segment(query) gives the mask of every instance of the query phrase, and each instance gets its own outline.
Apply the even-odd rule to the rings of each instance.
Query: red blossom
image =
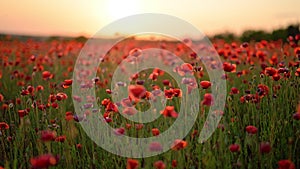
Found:
[[[139,166],[139,161],[134,159],[127,159],[127,162],[126,169],[137,169]]]
[[[232,152],[239,152],[240,150],[240,146],[237,144],[232,144],[229,146],[229,150]]]
[[[5,130],[3,129],[8,130],[9,129],[9,125],[5,122],[0,122],[0,130]]]
[[[174,107],[175,106],[166,106],[166,107],[162,112],[161,110],[161,114],[162,114],[166,117],[170,117],[177,118],[178,116],[177,112],[175,112]]]
[[[58,161],[59,161],[59,157],[58,156],[54,156],[51,154],[43,154],[45,155],[41,155],[37,157],[35,157],[30,159],[31,166],[33,169],[37,169],[48,168],[48,167],[57,165]]]
[[[211,86],[211,82],[207,81],[202,81],[201,80],[200,85],[203,89],[207,89]]]
[[[165,163],[164,162],[160,160],[160,161],[153,162],[155,163],[153,165],[155,169],[165,169],[166,167]]]
[[[255,126],[250,125],[246,127],[246,131],[250,134],[256,134],[258,130]]]

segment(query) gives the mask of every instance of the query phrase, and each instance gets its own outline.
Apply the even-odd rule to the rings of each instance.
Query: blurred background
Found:
[[[160,13],[169,14],[185,20],[194,25],[207,35],[212,36],[240,36],[245,33],[250,34],[254,32],[259,34],[259,37],[266,38],[264,33],[272,34],[273,30],[279,30],[282,35],[283,29],[287,30],[289,26],[294,27],[288,29],[299,29],[300,17],[300,12],[299,8],[300,4],[300,0],[266,0],[262,1],[258,0],[245,1],[239,0],[225,0],[227,1],[215,0],[206,1],[200,0],[188,0],[184,1],[178,0],[92,0],[85,1],[73,0],[42,0],[44,1],[30,0],[21,1],[13,0],[0,0],[0,4],[1,8],[0,13],[0,33],[4,34],[8,34],[48,36],[65,36],[78,37],[80,36],[89,37],[96,33],[101,28],[117,19],[134,14],[145,13]]]

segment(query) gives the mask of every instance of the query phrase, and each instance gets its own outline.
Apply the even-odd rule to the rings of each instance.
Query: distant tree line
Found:
[[[215,35],[211,38],[216,39],[224,39],[225,41],[229,41],[238,40],[246,42],[253,41],[257,41],[266,40],[270,41],[273,40],[277,40],[281,39],[285,41],[289,36],[293,36],[293,37],[298,34],[300,34],[300,24],[292,24],[294,25],[290,25],[285,28],[281,28],[273,30],[274,31],[269,32],[262,30],[247,30],[243,32],[240,36],[238,36],[233,33],[228,32],[220,34]]]

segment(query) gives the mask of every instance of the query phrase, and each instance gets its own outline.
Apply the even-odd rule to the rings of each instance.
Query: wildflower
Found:
[[[162,151],[163,150],[162,145],[158,142],[152,142],[151,144],[150,142],[149,149],[151,151]]]
[[[54,156],[51,154],[43,154],[45,155],[41,155],[37,157],[31,158],[30,161],[32,168],[37,169],[48,168],[48,167],[57,165],[58,161],[59,161],[59,157],[58,156]]]
[[[203,89],[207,89],[211,86],[211,82],[207,81],[202,81],[201,80],[200,85]]]
[[[28,115],[28,113],[27,109],[23,109],[25,110],[18,110],[19,117],[22,118],[27,115]]]
[[[66,113],[65,117],[66,121],[68,121],[73,120],[74,116],[73,118],[73,113],[69,111],[67,112]]]
[[[175,68],[175,72],[176,72],[181,76],[185,76],[187,74],[191,74],[192,76],[193,72],[193,66],[191,64],[187,63],[184,63],[178,67]]]
[[[278,169],[296,169],[294,163],[291,161],[287,159],[285,160],[280,160],[278,163],[278,167],[279,165]]]
[[[146,92],[146,90],[144,86],[140,85],[130,85],[128,86],[129,98],[132,100],[136,102],[137,102],[142,98],[145,96]]]
[[[115,134],[119,136],[124,134],[125,133],[125,129],[122,127],[120,128],[116,128],[114,131]]]
[[[177,112],[175,112],[174,107],[175,106],[166,106],[166,107],[162,112],[161,110],[161,114],[162,114],[166,117],[170,117],[177,118],[178,116]]]
[[[246,131],[250,134],[256,134],[258,130],[255,126],[250,125],[246,127]]]
[[[174,150],[179,150],[184,149],[187,145],[188,143],[186,141],[178,139],[176,139],[173,144],[171,148]]]
[[[0,102],[3,102],[4,101],[4,97],[0,92]]]
[[[161,133],[160,132],[158,128],[153,128],[152,130],[152,134],[153,136],[157,136]]]
[[[236,66],[237,65],[226,62],[224,62],[223,64],[223,68],[225,72],[235,72],[236,70]]]
[[[300,76],[300,68],[297,68],[295,74],[295,76]]]
[[[9,125],[5,122],[0,122],[0,130],[6,129],[5,130],[9,129]]]
[[[67,88],[69,88],[72,84],[72,79],[68,79],[64,80],[64,81],[62,85],[62,87],[66,89]]]
[[[257,93],[260,97],[261,98],[267,95],[268,95],[269,91],[269,90],[268,86],[261,84],[260,84],[256,87],[258,87],[257,92]]]
[[[136,131],[137,130],[139,130],[143,128],[144,126],[144,124],[140,123],[142,124],[135,124]]]
[[[259,147],[260,153],[269,153],[271,150],[272,149],[270,143],[268,142],[263,142],[261,143],[260,144],[260,149]]]
[[[207,92],[204,96],[204,98],[202,102],[201,102],[203,105],[210,106],[213,104],[213,98],[212,94],[208,93]]]
[[[240,150],[240,146],[237,144],[232,144],[229,146],[229,150],[232,152],[239,152]]]
[[[76,148],[79,149],[83,148],[82,147],[82,146],[79,142],[77,145],[76,143]]]
[[[137,110],[135,108],[131,107],[126,107],[123,111],[122,113],[129,115],[133,115],[137,113]]]
[[[43,130],[45,131],[41,131],[41,135],[40,139],[45,142],[50,141],[51,141],[55,140],[56,136],[56,132],[49,130]]]
[[[138,160],[131,159],[127,159],[127,162],[126,169],[137,169],[139,167],[139,163]]]
[[[159,161],[154,162],[153,167],[154,165],[155,169],[165,169],[166,167],[165,163],[163,161],[159,160]]]
[[[170,81],[166,79],[164,80],[163,81],[163,85],[168,86],[170,85]]]
[[[64,142],[66,140],[66,136],[59,136],[55,138],[55,141],[58,142]]]
[[[48,71],[44,71],[43,73],[42,71],[42,75],[43,79],[50,79],[54,76]]]
[[[275,68],[271,67],[266,67],[265,70],[265,74],[268,76],[272,76],[277,73],[277,70]]]
[[[177,161],[176,160],[172,160],[172,168],[176,168],[177,166]]]
[[[239,90],[235,87],[232,87],[230,93],[231,95],[238,94],[239,94]]]

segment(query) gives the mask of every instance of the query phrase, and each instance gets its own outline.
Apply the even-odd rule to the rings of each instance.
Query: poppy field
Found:
[[[216,104],[211,89],[215,84],[210,79],[205,67],[199,58],[188,46],[193,45],[198,46],[196,42],[187,39],[184,43],[164,40],[158,41],[128,39],[120,42],[113,47],[101,61],[101,65],[96,69],[97,75],[92,81],[81,86],[81,88],[88,88],[94,85],[96,97],[83,98],[97,103],[101,110],[95,110],[91,104],[84,104],[84,116],[76,113],[73,105],[79,103],[84,99],[79,96],[72,94],[73,77],[84,76],[90,72],[73,73],[77,57],[86,42],[73,39],[20,39],[16,37],[6,36],[0,40],[0,169],[19,168],[125,168],[129,169],[146,168],[164,169],[169,168],[189,169],[210,168],[266,168],[293,169],[300,168],[300,34],[275,41],[269,41],[265,40],[244,42],[237,40],[228,42],[222,39],[211,39],[212,44],[222,61],[221,69],[225,72],[220,78],[226,81],[225,109],[220,111],[222,117],[216,129],[209,139],[200,144],[198,139],[210,106]],[[196,91],[200,94],[199,110],[195,123],[186,137],[173,140],[169,150],[156,156],[141,158],[132,158],[122,157],[109,152],[100,147],[86,134],[80,123],[86,121],[91,114],[97,113],[102,123],[106,123],[114,129],[114,135],[119,136],[125,135],[138,138],[157,137],[173,125],[180,115],[179,110],[183,103],[180,99],[192,91]],[[117,66],[130,55],[139,58],[141,52],[149,47],[167,50],[186,61],[172,71],[180,76],[187,74],[193,76],[197,80],[192,80],[187,78],[180,82],[188,87],[186,94],[170,74],[158,68],[144,70],[130,76],[130,84],[118,82],[118,86],[126,88],[129,94],[119,102],[113,102],[112,97],[116,92],[111,86],[113,73]],[[124,118],[120,113],[130,116],[149,109],[149,103],[154,96],[160,96],[166,98],[166,106],[157,114],[161,115],[154,121],[147,123],[137,123]],[[154,142],[149,145],[149,151],[159,152],[163,149],[159,142]],[[172,63],[172,59],[164,59],[164,64]],[[84,60],[82,64],[90,64],[88,60]]]

